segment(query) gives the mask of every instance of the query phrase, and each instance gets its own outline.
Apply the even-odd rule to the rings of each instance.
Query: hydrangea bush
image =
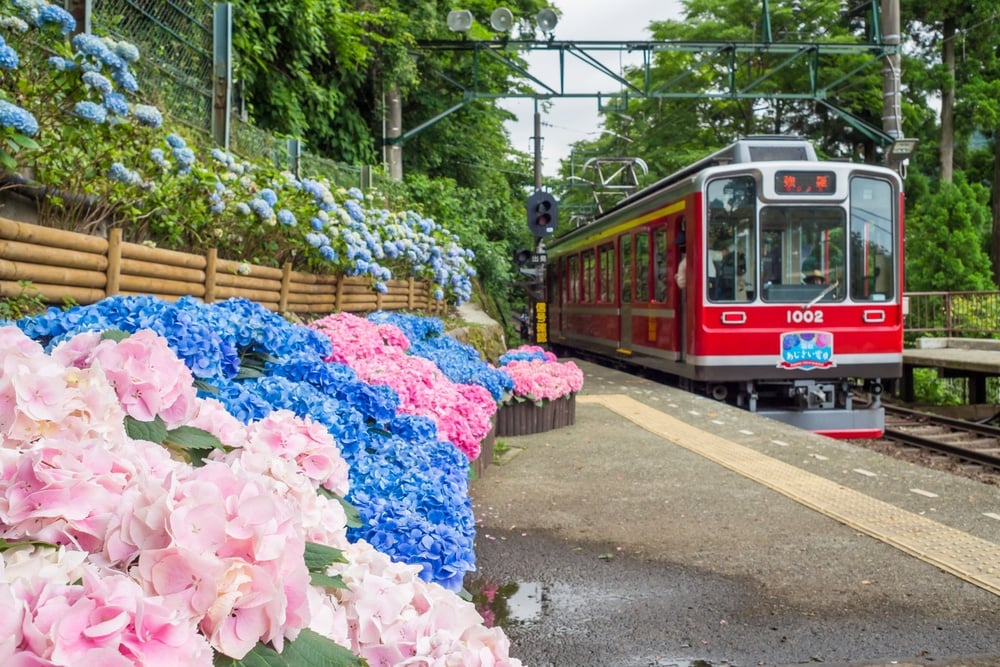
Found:
[[[201,665],[228,664],[362,665],[404,664],[518,665],[501,630],[485,628],[472,605],[437,585],[422,581],[420,567],[396,563],[364,541],[347,542],[345,512],[335,496],[349,491],[349,464],[331,433],[318,422],[277,409],[261,420],[244,422],[229,414],[219,400],[197,396],[192,370],[173,352],[168,341],[148,328],[133,333],[85,331],[55,344],[50,354],[16,327],[0,327],[0,406],[3,410],[0,466],[0,629],[0,661],[4,664]]]
[[[60,7],[40,0],[7,0],[0,3],[0,119],[0,164],[9,171],[30,171],[37,182],[56,188],[55,196],[42,199],[40,214],[50,224],[90,231],[110,218],[125,229],[126,240],[191,251],[219,246],[230,258],[278,266],[289,260],[303,269],[369,278],[378,292],[388,291],[387,280],[414,278],[431,282],[433,298],[461,303],[470,299],[475,255],[443,226],[412,211],[392,211],[377,193],[332,187],[328,181],[302,178],[269,166],[254,164],[218,148],[199,152],[191,137],[165,127],[163,113],[138,99],[139,85],[131,68],[141,57],[135,45],[89,34],[70,35],[76,27],[73,17]]]
[[[366,382],[390,387],[400,396],[400,410],[406,413],[424,416],[433,420],[440,438],[455,444],[470,461],[479,456],[481,443],[492,427],[491,419],[498,406],[489,391],[480,385],[453,383],[431,360],[406,353],[411,343],[402,330],[390,324],[382,324],[347,313],[336,313],[316,321],[309,326],[330,338],[334,348],[326,360],[347,363]]]
[[[505,353],[500,359],[501,368],[513,378],[514,386],[511,401],[531,401],[539,404],[544,401],[557,399],[574,394],[582,388],[584,377],[581,369],[571,361],[560,362],[554,354],[538,346],[524,345]]]
[[[423,577],[457,591],[466,572],[474,569],[474,521],[468,493],[468,458],[439,433],[436,421],[402,410],[399,395],[383,382],[374,385],[362,380],[348,365],[328,361],[337,341],[305,326],[293,325],[258,304],[240,298],[207,305],[187,296],[173,303],[146,296],[108,298],[98,303],[63,311],[53,308],[41,315],[19,321],[17,326],[51,350],[79,333],[118,330],[134,333],[146,328],[161,335],[201,385],[201,396],[217,399],[231,414],[244,423],[263,419],[280,408],[323,424],[335,438],[350,469],[351,491],[347,498],[357,508],[361,524],[350,529],[351,539],[364,539],[398,561],[421,566]],[[468,412],[484,413],[488,406],[468,402],[441,416],[443,424],[458,424]],[[422,386],[439,379],[440,371],[426,367],[411,368],[405,382]],[[470,450],[472,434],[467,425],[452,428]],[[382,339],[367,341],[354,338],[340,345],[383,345]],[[406,344],[402,332],[394,328],[399,343]]]
[[[378,311],[368,315],[367,319],[378,324],[390,324],[402,330],[409,342],[409,353],[431,360],[453,383],[478,385],[488,390],[495,401],[502,402],[514,389],[513,380],[509,374],[484,361],[476,348],[444,334],[444,325],[440,319],[396,312]]]

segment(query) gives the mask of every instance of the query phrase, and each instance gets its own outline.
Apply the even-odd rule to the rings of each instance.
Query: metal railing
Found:
[[[1000,291],[970,291],[966,292],[908,292],[904,295],[908,302],[908,312],[904,321],[904,329],[908,340],[931,334],[946,337],[970,337],[985,338],[1000,337]]]

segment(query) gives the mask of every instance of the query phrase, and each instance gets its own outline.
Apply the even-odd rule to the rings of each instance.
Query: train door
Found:
[[[619,272],[620,278],[619,283],[621,287],[620,298],[620,314],[619,351],[630,351],[632,338],[632,295],[633,269],[631,235],[625,234],[619,238]]]

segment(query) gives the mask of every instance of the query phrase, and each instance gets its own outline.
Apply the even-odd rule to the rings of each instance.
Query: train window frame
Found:
[[[705,283],[706,297],[709,302],[727,304],[753,301],[756,297],[755,277],[757,252],[758,190],[757,176],[751,174],[733,174],[710,179],[704,186],[706,212],[705,217]]]
[[[648,230],[642,230],[635,233],[634,256],[635,265],[634,300],[638,303],[649,303],[651,294],[650,287],[650,239]]]
[[[597,256],[599,277],[598,298],[598,303],[614,303],[616,292],[616,285],[615,278],[616,274],[615,265],[615,252],[613,243],[607,243],[598,247],[598,252]]]
[[[630,234],[623,234],[619,239],[618,247],[619,249],[619,274],[620,300],[621,304],[631,304],[633,300],[632,288],[633,278],[632,249],[632,238]]]
[[[579,283],[580,277],[580,259],[578,254],[573,254],[567,257],[567,269],[566,273],[567,281],[567,303],[579,304],[580,287]]]
[[[865,303],[895,301],[897,288],[896,269],[898,259],[896,252],[899,234],[898,215],[898,199],[892,183],[886,179],[864,174],[855,174],[850,178],[849,231],[850,238],[848,275],[850,279],[849,291],[852,301]],[[864,191],[865,185],[869,187],[876,186],[883,189],[882,197],[878,198],[873,193]],[[880,218],[885,221],[880,226],[875,218]]]
[[[590,248],[581,252],[582,281],[581,285],[582,291],[580,302],[590,304],[596,303],[596,256],[594,248]]]
[[[761,248],[759,267],[761,282],[760,298],[764,303],[791,304],[807,303],[821,296],[822,303],[844,302],[847,295],[847,213],[844,207],[837,203],[826,204],[814,203],[806,205],[776,202],[761,207],[758,213]],[[773,271],[775,262],[781,272],[776,276]]]
[[[652,229],[653,245],[652,243],[655,271],[653,277],[652,301],[660,303],[667,302],[669,291],[669,278],[670,274],[668,256],[668,229],[665,224]]]

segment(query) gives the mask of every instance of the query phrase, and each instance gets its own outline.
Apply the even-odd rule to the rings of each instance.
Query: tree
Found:
[[[909,218],[906,233],[906,261],[907,289],[913,291],[941,291],[982,290],[991,288],[990,264],[985,242],[992,224],[986,202],[988,194],[982,186],[968,184],[960,171],[951,183],[942,183],[938,191],[924,197],[919,205],[915,206]]]

